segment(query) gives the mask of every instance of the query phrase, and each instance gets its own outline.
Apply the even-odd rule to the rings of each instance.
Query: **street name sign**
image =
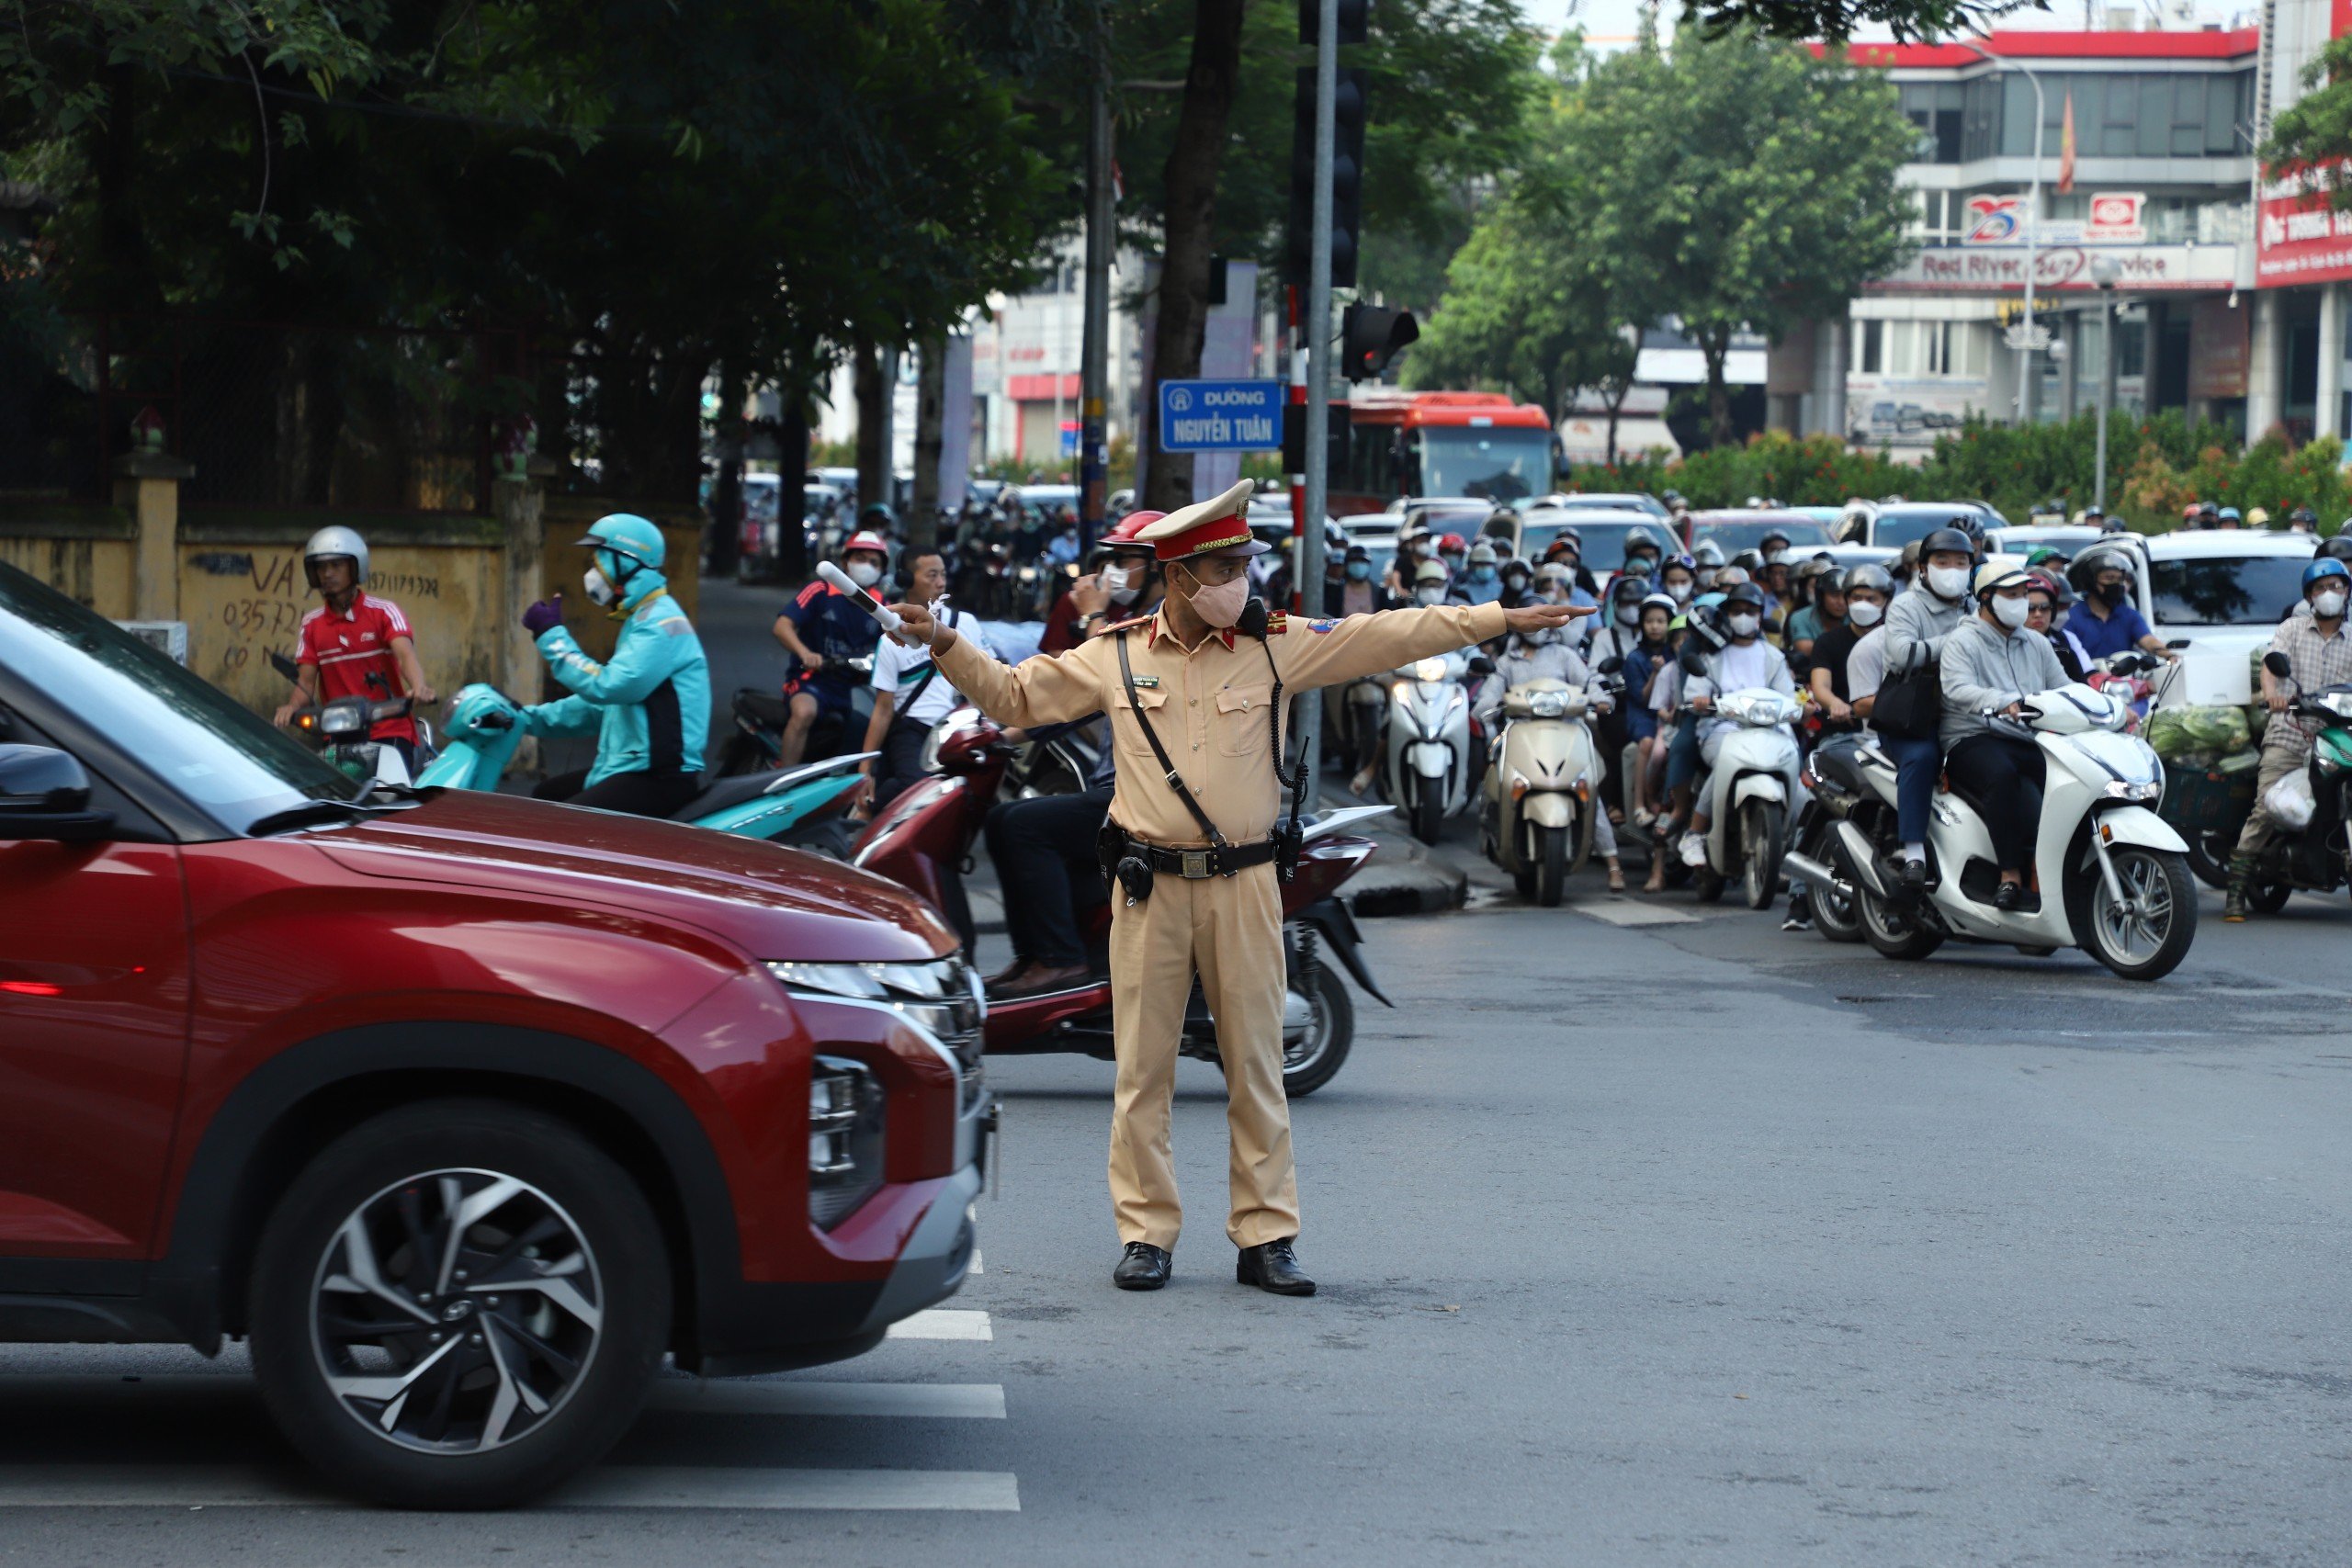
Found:
[[[1282,442],[1283,384],[1274,379],[1185,379],[1162,381],[1159,386],[1159,449],[1170,453],[1278,450]]]

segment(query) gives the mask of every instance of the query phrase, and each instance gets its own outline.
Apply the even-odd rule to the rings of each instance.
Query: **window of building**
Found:
[[[1852,350],[1849,369],[1852,374],[1877,375],[1882,373],[1884,361],[1885,321],[1872,319],[1855,321],[1852,338]]]
[[[2056,156],[2061,146],[2066,102],[2073,99],[2079,157],[2214,157],[2241,155],[2245,147],[2237,129],[2247,116],[2251,100],[2251,70],[2226,72],[2042,72],[2042,147],[2044,158]],[[1970,90],[1986,88],[1980,124],[1978,99],[1968,97],[1962,136],[1963,159],[1987,156],[2030,157],[2034,151],[2034,93],[2031,81],[2018,72],[2006,72],[1969,84]]]

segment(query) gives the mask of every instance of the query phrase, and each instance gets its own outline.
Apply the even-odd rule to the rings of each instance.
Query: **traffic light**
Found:
[[[1342,46],[1367,42],[1369,0],[1338,0],[1336,25],[1338,43]],[[1318,44],[1319,0],[1300,0],[1298,42],[1310,48]]]
[[[1351,381],[1376,379],[1397,354],[1419,338],[1417,321],[1409,311],[1363,304],[1351,304],[1343,310],[1338,366],[1343,378]]]
[[[1357,277],[1358,232],[1361,218],[1361,175],[1364,147],[1368,72],[1351,67],[1337,72],[1331,218],[1332,236],[1330,283],[1334,288],[1353,288]],[[1297,72],[1285,278],[1304,288],[1309,284],[1311,266],[1316,114],[1316,71],[1309,66]]]

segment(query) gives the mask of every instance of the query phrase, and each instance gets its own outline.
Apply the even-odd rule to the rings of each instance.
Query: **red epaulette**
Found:
[[[1268,612],[1265,629],[1267,637],[1283,635],[1286,631],[1288,612],[1278,610]]]

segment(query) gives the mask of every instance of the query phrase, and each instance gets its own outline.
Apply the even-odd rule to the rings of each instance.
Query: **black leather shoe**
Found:
[[[1282,1295],[1310,1296],[1316,1293],[1316,1283],[1302,1272],[1295,1254],[1292,1238],[1283,1238],[1258,1246],[1240,1248],[1237,1263],[1237,1281]]]
[[[1118,1288],[1134,1291],[1158,1290],[1167,1283],[1170,1276],[1172,1259],[1170,1253],[1149,1244],[1138,1241],[1126,1244],[1124,1256],[1114,1270],[1114,1282]]]
[[[1897,889],[1906,897],[1917,898],[1924,893],[1927,880],[1927,870],[1924,861],[1917,859],[1904,859],[1897,863]]]
[[[2024,899],[2024,889],[2021,883],[2003,882],[1997,887],[1993,901],[1994,908],[2003,911],[2014,911],[2019,908]]]

